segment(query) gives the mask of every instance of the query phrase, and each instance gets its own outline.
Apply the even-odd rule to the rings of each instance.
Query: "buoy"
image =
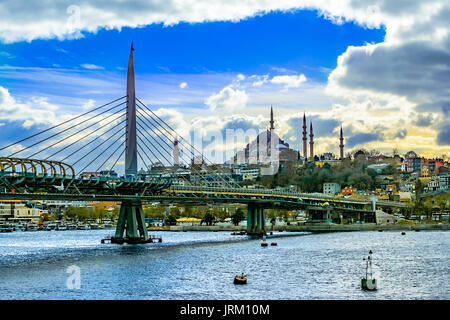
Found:
[[[400,234],[404,235],[407,233],[403,232]]]
[[[271,245],[272,246],[277,246],[277,243],[276,242],[272,242]]]
[[[379,230],[377,231],[382,232],[384,230]]]
[[[265,242],[264,242],[262,243],[261,244],[262,247],[266,247],[269,245]]]

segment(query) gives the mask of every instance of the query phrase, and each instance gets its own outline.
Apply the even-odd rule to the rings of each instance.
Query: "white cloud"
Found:
[[[245,108],[248,100],[248,96],[244,90],[238,90],[233,89],[231,85],[224,87],[219,93],[212,95],[206,99],[205,104],[208,105],[211,111],[224,112],[234,112],[238,111],[242,112]]]
[[[302,74],[298,75],[294,75],[290,76],[291,75],[276,76],[271,79],[271,83],[284,85],[284,88],[297,88],[304,82],[306,82],[306,77]]]
[[[18,121],[22,123],[23,127],[27,128],[36,124],[55,124],[57,121],[56,112],[58,107],[49,103],[47,98],[43,97],[33,97],[28,101],[20,103],[16,99],[12,97],[7,89],[1,86],[0,87],[0,119],[10,121]]]
[[[104,67],[93,64],[81,64],[80,66],[86,69],[93,70],[103,70],[104,68]]]
[[[180,83],[179,87],[182,89],[186,88],[187,87],[187,83],[185,82],[181,82],[183,83]]]

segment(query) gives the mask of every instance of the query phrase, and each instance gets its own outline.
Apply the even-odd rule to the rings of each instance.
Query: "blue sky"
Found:
[[[429,154],[450,154],[445,97],[430,92],[419,97],[415,92],[422,92],[432,84],[425,77],[418,82],[415,73],[435,78],[431,72],[438,60],[431,58],[447,39],[427,35],[442,24],[425,26],[420,18],[434,17],[437,24],[442,14],[415,2],[403,7],[378,1],[376,6],[359,1],[339,6],[331,1],[312,5],[306,0],[301,0],[295,5],[283,0],[277,5],[262,0],[253,4],[240,3],[233,6],[218,0],[212,1],[186,2],[184,9],[176,6],[170,1],[166,3],[133,1],[137,5],[124,7],[121,2],[112,1],[110,5],[80,3],[81,22],[76,31],[66,29],[70,3],[55,2],[45,7],[23,6],[24,12],[15,12],[9,0],[3,6],[0,15],[7,23],[0,30],[0,129],[11,128],[0,137],[0,145],[31,133],[95,106],[124,95],[127,63],[130,45],[134,40],[137,96],[186,133],[195,124],[205,134],[212,130],[221,130],[239,123],[247,128],[266,129],[270,105],[274,105],[276,125],[279,133],[293,148],[300,148],[297,122],[305,112],[316,122],[317,152],[338,151],[335,135],[342,123],[346,137],[354,148],[378,148],[385,152],[399,147]],[[352,138],[375,132],[380,133],[369,142]],[[29,24],[26,14],[35,16],[35,24]],[[423,57],[423,66],[416,63],[418,56]],[[136,22],[122,17],[136,17]],[[418,67],[426,68],[427,72],[420,71]],[[423,118],[429,119],[424,127]]]

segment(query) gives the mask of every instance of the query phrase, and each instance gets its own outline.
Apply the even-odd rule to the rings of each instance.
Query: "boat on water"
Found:
[[[370,250],[367,260],[364,258],[362,259],[366,261],[366,273],[365,277],[361,279],[361,286],[363,290],[365,290],[372,291],[377,290],[377,281],[374,277],[373,279],[372,260],[372,250]]]
[[[80,230],[90,230],[90,226],[88,225],[78,225],[77,229]]]
[[[90,229],[92,230],[99,229],[99,225],[97,224],[90,224]]]
[[[59,231],[66,231],[67,230],[67,226],[65,225],[61,225],[57,226],[56,230]]]
[[[21,224],[16,224],[15,227],[15,231],[20,232],[24,232],[26,230],[26,226]]]
[[[77,225],[73,224],[68,224],[67,226],[67,230],[76,230],[77,229]]]
[[[56,230],[57,226],[56,224],[52,223],[51,224],[47,224],[44,228],[44,230],[49,231]]]
[[[12,232],[14,231],[14,227],[12,225],[8,224],[0,224],[0,232]]]
[[[30,224],[32,223],[28,224],[27,223],[26,230],[27,231],[37,231],[38,229],[38,225],[34,224]]]
[[[234,278],[234,284],[245,284],[247,283],[247,279],[244,274],[243,272],[241,276],[236,275]]]

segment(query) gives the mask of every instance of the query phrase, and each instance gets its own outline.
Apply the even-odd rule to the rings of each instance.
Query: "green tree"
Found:
[[[243,220],[245,216],[243,210],[240,208],[239,207],[231,217],[232,221],[232,223],[236,226]]]

